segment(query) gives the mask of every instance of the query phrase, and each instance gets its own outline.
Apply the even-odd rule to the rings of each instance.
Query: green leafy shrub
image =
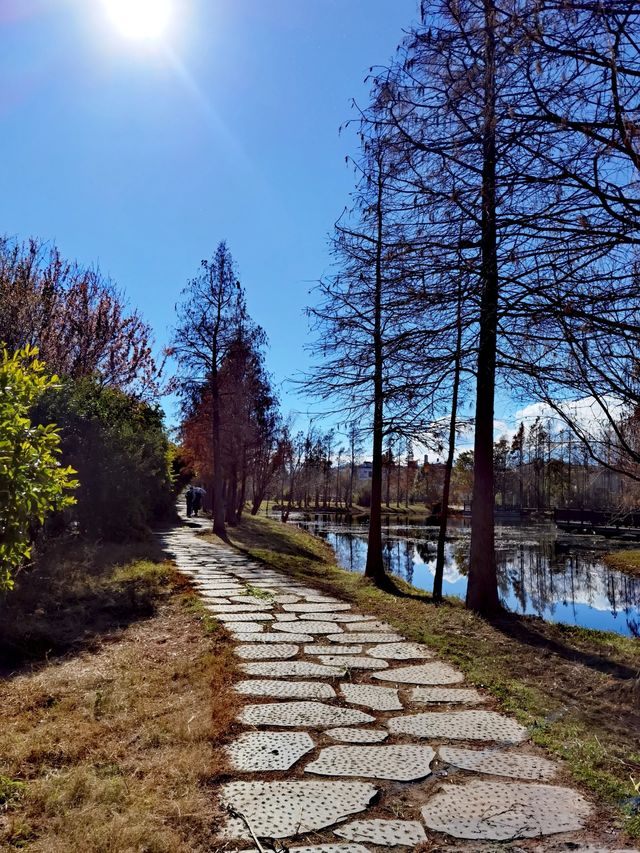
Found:
[[[27,346],[11,355],[5,347],[0,354],[0,589],[10,589],[13,585],[13,574],[30,557],[34,532],[50,512],[70,505],[75,501],[67,492],[77,486],[72,468],[60,466],[60,438],[56,425],[48,421],[33,424],[31,417],[32,407],[57,385],[57,377],[47,377],[44,364],[37,358],[38,350]]]
[[[66,380],[44,396],[35,414],[40,422],[54,421],[59,425],[63,459],[78,472],[80,483],[72,516],[78,523],[81,534],[94,538],[121,539],[139,538],[147,534],[151,524],[173,510],[172,486],[170,472],[170,446],[165,432],[161,410],[116,388],[103,386],[94,379],[82,379],[78,381]]]

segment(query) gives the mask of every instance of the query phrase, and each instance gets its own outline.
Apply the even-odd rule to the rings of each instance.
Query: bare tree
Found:
[[[373,105],[366,115],[372,137],[390,140],[404,165],[388,190],[394,213],[405,225],[413,207],[411,234],[414,256],[423,247],[424,275],[429,285],[446,269],[455,270],[461,255],[476,284],[468,289],[464,307],[465,328],[475,331],[476,396],[473,517],[467,605],[488,615],[499,610],[493,532],[494,493],[493,418],[497,370],[520,393],[525,389],[557,406],[569,422],[572,410],[562,404],[573,391],[590,394],[604,411],[617,387],[634,400],[632,353],[637,338],[638,282],[634,254],[637,243],[636,156],[637,55],[633,33],[639,10],[631,3],[502,2],[498,0],[444,0],[430,6],[422,25],[411,32],[400,49],[398,60],[375,75]],[[441,329],[451,324],[451,299],[448,310],[435,318]],[[425,310],[434,303],[427,291]]]
[[[429,386],[427,382],[419,395],[402,354],[415,324],[415,311],[409,300],[397,298],[408,269],[402,226],[391,219],[387,186],[395,166],[393,153],[382,140],[368,139],[361,161],[356,165],[359,177],[355,206],[351,216],[341,218],[337,224],[333,247],[338,265],[336,274],[319,285],[320,300],[309,312],[319,333],[318,341],[311,348],[317,359],[312,375],[306,378],[306,387],[325,403],[339,403],[339,412],[350,420],[371,418],[372,467],[369,530],[365,575],[381,586],[387,582],[382,549],[383,442],[395,435],[406,434],[424,438],[430,418]]]
[[[84,268],[75,263],[64,260],[56,248],[33,240],[26,245],[0,238],[0,339],[13,351],[27,344],[39,347],[40,355],[52,371],[72,379],[90,377],[102,385],[116,387],[136,396],[148,399],[159,396],[160,371],[152,354],[152,338],[150,329],[137,312],[128,308],[123,294],[97,270]]]
[[[178,324],[174,333],[174,348],[182,366],[192,372],[184,379],[187,387],[191,384],[208,385],[211,408],[211,441],[213,464],[213,530],[218,535],[226,539],[225,514],[223,490],[223,461],[221,451],[221,411],[219,377],[220,367],[237,335],[238,327],[246,318],[244,295],[238,279],[235,264],[224,240],[219,244],[213,257],[202,261],[199,274],[191,280],[182,293],[183,301],[177,306]]]

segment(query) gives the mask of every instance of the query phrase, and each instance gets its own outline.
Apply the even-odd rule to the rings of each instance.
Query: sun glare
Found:
[[[123,36],[133,39],[146,40],[160,39],[167,31],[170,25],[172,9],[170,0],[104,0],[105,6],[110,19]]]

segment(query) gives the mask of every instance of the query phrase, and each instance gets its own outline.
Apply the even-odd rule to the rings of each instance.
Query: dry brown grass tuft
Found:
[[[628,550],[617,550],[604,555],[604,561],[610,568],[632,576],[640,576],[640,550],[636,549],[630,549]]]
[[[190,604],[191,593],[183,588],[165,597],[154,616],[103,637],[98,647],[0,682],[3,725],[0,734],[0,777],[27,783],[9,797],[0,813],[0,848],[49,853],[122,853],[129,851],[152,853],[196,853],[211,849],[218,817],[211,785],[227,771],[220,747],[231,731],[239,700],[231,689],[236,665],[229,640],[216,624],[202,619]]]

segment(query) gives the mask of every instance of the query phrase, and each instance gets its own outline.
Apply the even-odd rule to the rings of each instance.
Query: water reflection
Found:
[[[510,610],[525,614],[535,614],[547,620],[640,636],[640,580],[607,569],[597,552],[584,549],[574,540],[557,532],[553,524],[500,524],[496,529],[496,549],[499,589],[502,601]],[[435,532],[417,521],[388,520],[383,532],[383,556],[386,569],[422,589],[431,591],[436,557]],[[366,558],[366,523],[359,521],[345,522],[333,516],[292,516],[291,520],[328,540],[335,550],[340,564],[351,571],[363,571]],[[444,594],[465,597],[468,564],[469,528],[464,521],[452,524],[452,537],[445,548]]]

